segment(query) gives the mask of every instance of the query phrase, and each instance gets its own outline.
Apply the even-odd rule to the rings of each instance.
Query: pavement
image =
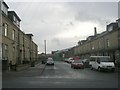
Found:
[[[16,71],[19,71],[24,70],[30,67],[30,65],[28,64],[23,65],[25,64],[17,66]]]
[[[39,63],[34,66],[36,67],[25,66],[27,67],[18,67],[20,68],[16,71],[6,71],[2,73],[3,78],[7,76],[12,77],[18,76],[19,78],[19,76],[22,77],[20,76],[24,77],[29,76],[27,77],[32,76],[41,75],[44,70],[46,66],[46,64],[43,64]],[[22,68],[22,69],[21,70],[21,68]]]
[[[0,90],[2,89],[2,72],[0,70]]]

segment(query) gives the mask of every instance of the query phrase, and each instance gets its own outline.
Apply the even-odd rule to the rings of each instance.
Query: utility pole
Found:
[[[46,63],[47,56],[46,55],[46,40],[44,40],[44,44],[45,50],[45,59],[44,57],[45,61],[45,62],[42,63]]]
[[[46,54],[46,40],[44,40],[45,50],[45,56]]]

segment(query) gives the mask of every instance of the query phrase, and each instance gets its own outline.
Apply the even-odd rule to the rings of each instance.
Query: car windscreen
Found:
[[[48,59],[48,61],[53,61],[53,59]]]

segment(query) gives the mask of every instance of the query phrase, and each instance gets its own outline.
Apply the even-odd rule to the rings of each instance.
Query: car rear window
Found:
[[[74,63],[82,63],[82,60],[74,60]]]

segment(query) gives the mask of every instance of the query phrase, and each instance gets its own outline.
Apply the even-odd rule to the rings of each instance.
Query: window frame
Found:
[[[8,36],[8,24],[6,23],[4,23],[4,36]]]
[[[106,39],[107,47],[110,47],[110,43],[109,39]]]
[[[5,55],[4,56],[6,61],[8,58],[8,45],[6,44],[4,44],[4,49]]]
[[[15,30],[13,28],[12,33],[12,40],[15,40]]]

